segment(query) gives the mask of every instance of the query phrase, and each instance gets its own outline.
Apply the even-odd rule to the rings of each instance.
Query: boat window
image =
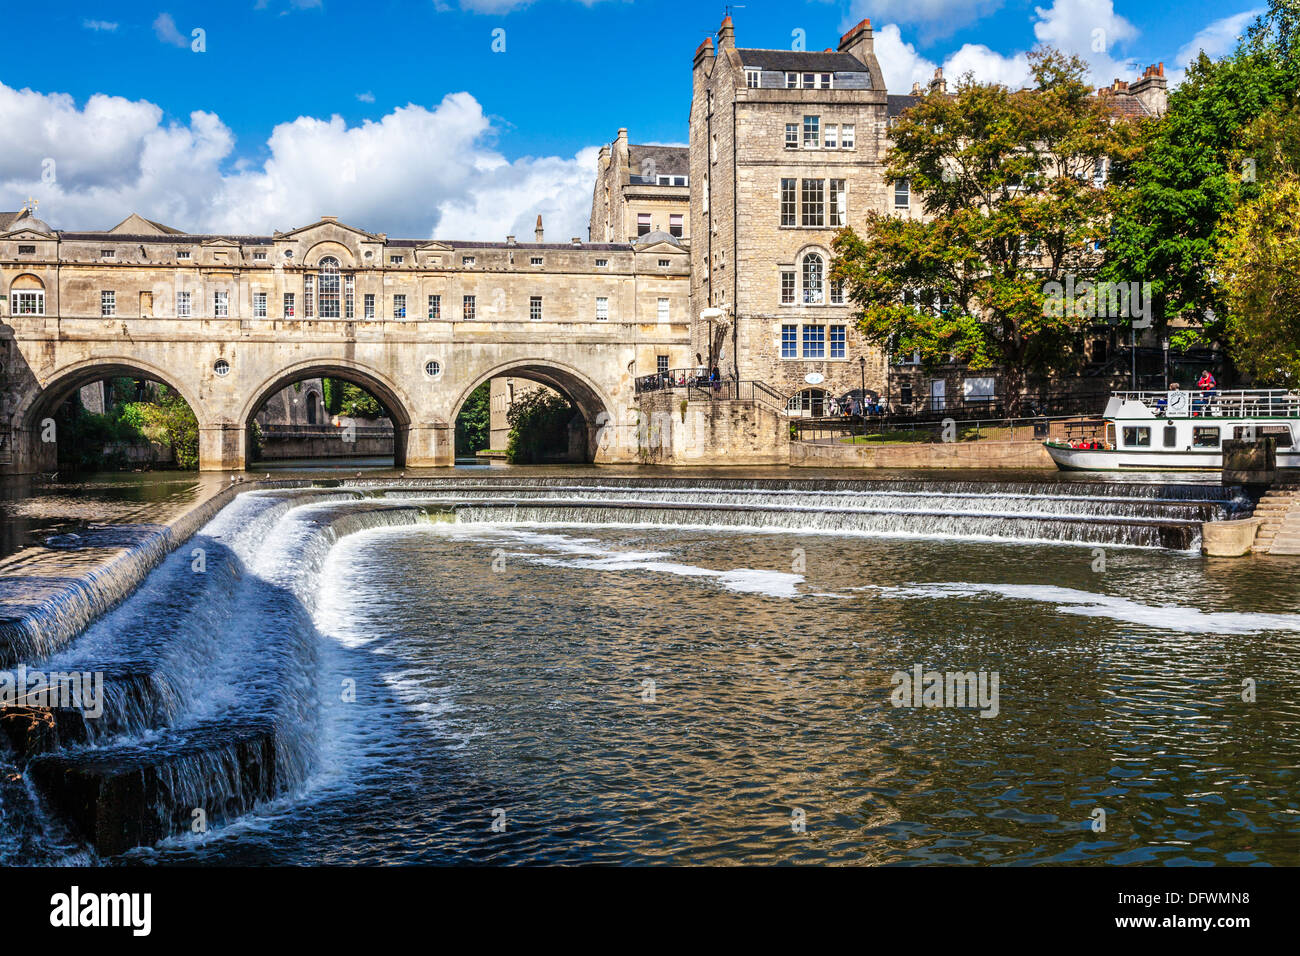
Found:
[[[1151,443],[1151,429],[1148,427],[1140,427],[1131,426],[1123,428],[1123,443],[1125,447],[1150,447]]]
[[[1255,425],[1253,426],[1236,426],[1233,431],[1234,438],[1238,440],[1252,441],[1265,437],[1272,437],[1276,439],[1276,448],[1293,448],[1294,439],[1289,425]]]
[[[1173,448],[1177,446],[1177,427],[1173,425],[1166,425],[1163,430],[1163,444],[1165,448]]]
[[[1217,427],[1193,427],[1193,447],[1202,448],[1217,448],[1220,444],[1220,429]]]

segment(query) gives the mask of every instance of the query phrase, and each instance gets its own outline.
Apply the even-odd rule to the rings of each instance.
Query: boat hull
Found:
[[[1043,443],[1046,449],[1061,471],[1209,471],[1222,469],[1222,455],[1219,450],[1195,451],[1152,451],[1141,449],[1078,449]],[[1278,451],[1275,462],[1279,468],[1300,468],[1300,451]]]

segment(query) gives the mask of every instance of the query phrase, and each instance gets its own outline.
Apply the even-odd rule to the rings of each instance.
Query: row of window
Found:
[[[806,324],[801,326],[793,324],[782,324],[781,329],[781,359],[843,359],[847,357],[847,327],[843,325]]]
[[[785,72],[785,89],[834,89],[834,74],[827,72]],[[761,68],[745,68],[746,82],[749,88],[761,88],[762,72]]]
[[[781,178],[780,183],[780,226],[785,227],[843,227],[847,221],[847,196],[846,181],[842,179],[809,179]]]
[[[41,290],[24,290],[11,292],[11,315],[45,316],[45,292]],[[176,292],[176,316],[193,317],[194,292]],[[255,318],[266,318],[268,314],[268,293],[255,291],[252,295],[252,313]],[[229,317],[229,293],[223,290],[214,292],[213,317]],[[116,317],[116,291],[104,290],[101,294],[101,317]],[[338,317],[338,303],[332,292],[319,300],[321,318]],[[442,319],[442,295],[434,294],[427,297],[427,318],[433,320]],[[284,293],[282,299],[282,314],[284,318],[297,318],[297,298],[295,293]],[[407,295],[395,294],[392,298],[392,318],[407,319]],[[472,321],[476,316],[476,295],[463,295],[462,300],[462,318]],[[543,320],[543,296],[530,296],[529,319],[535,321]],[[609,297],[595,298],[595,321],[609,320]],[[662,297],[657,299],[657,319],[663,323],[671,320],[670,299]],[[363,319],[376,318],[376,294],[363,295]],[[354,318],[353,298],[349,291],[344,298],[345,318]],[[304,295],[304,317],[311,315],[310,292]]]
[[[1152,446],[1152,428],[1145,426],[1124,426],[1121,433],[1122,447],[1131,448],[1143,448]],[[1217,426],[1193,426],[1192,431],[1192,448],[1219,448],[1221,444],[1221,429]],[[1289,426],[1262,426],[1267,434],[1277,438],[1279,448],[1284,447],[1289,448],[1293,446],[1293,439]],[[1164,448],[1178,448],[1178,429],[1173,423],[1163,427],[1162,441]],[[1249,431],[1261,426],[1234,426],[1229,435],[1241,441]]]
[[[785,127],[785,149],[836,149],[853,150],[856,145],[856,124],[827,124],[823,127],[820,115],[805,115],[802,119],[802,124],[795,122],[787,123]]]
[[[672,236],[679,238],[684,237],[684,214],[669,214],[669,231]],[[652,231],[652,215],[648,213],[637,213],[637,236],[645,236]],[[661,266],[667,265],[667,261],[660,261]]]

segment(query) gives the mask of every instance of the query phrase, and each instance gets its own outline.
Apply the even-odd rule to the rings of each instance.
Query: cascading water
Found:
[[[47,752],[23,753],[25,790],[9,782],[0,799],[0,863],[30,859],[36,845],[63,859],[76,845],[58,826],[62,819],[103,854],[113,854],[189,828],[197,812],[214,825],[303,786],[317,767],[320,746],[322,641],[315,619],[322,567],[337,541],[358,532],[444,521],[465,529],[571,525],[715,530],[730,535],[751,533],[1024,541],[1189,549],[1199,542],[1199,522],[1232,514],[1249,505],[1239,491],[1209,486],[1057,483],[608,479],[537,478],[492,482],[470,479],[349,483],[348,487],[254,491],[241,496],[160,565],[131,597],[108,593],[96,597],[108,611],[65,648],[42,639],[28,644],[29,660],[50,671],[102,673],[105,681],[104,713],[94,721],[60,723],[58,745]],[[582,557],[593,568],[668,570],[712,578],[735,592],[795,596],[798,576],[748,568],[719,570],[667,563],[659,552],[606,554]]]

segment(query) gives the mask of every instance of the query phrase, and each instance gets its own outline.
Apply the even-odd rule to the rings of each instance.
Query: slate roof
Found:
[[[887,94],[887,113],[889,117],[895,117],[900,115],[907,109],[920,103],[925,97],[908,94]]]
[[[9,230],[9,224],[19,217],[22,211],[16,211],[10,212],[4,211],[0,211],[0,233],[5,232]]]
[[[689,176],[689,147],[629,144],[628,149],[630,168],[634,177],[639,177],[645,159],[653,160],[656,175]]]
[[[736,49],[745,66],[760,67],[766,70],[785,72],[828,72],[861,73],[869,72],[866,66],[849,53],[756,49]]]

